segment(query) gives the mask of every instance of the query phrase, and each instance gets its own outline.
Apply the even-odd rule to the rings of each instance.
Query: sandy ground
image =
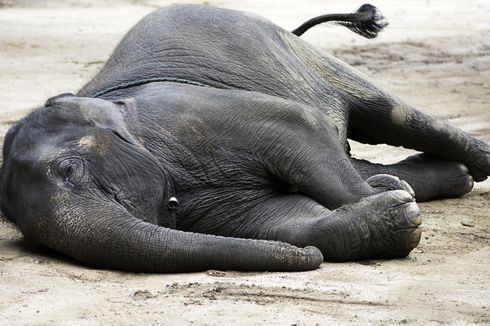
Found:
[[[316,271],[301,273],[248,273],[211,271],[204,273],[165,275],[134,274],[90,269],[51,252],[28,248],[16,227],[0,217],[0,325],[45,324],[87,325],[98,324],[214,325],[245,324],[283,325],[368,324],[380,325],[403,324],[437,325],[442,324],[490,324],[490,181],[476,184],[474,191],[462,198],[420,204],[424,219],[422,242],[407,259],[388,261],[368,261],[338,264],[325,263]],[[386,88],[424,111],[444,119],[485,140],[490,141],[490,4],[487,0],[445,1],[402,1],[380,0],[375,3],[391,21],[390,27],[375,41],[365,40],[338,27],[320,27],[304,36],[307,40],[353,65]],[[34,106],[42,104],[48,97],[64,92],[74,92],[98,70],[120,38],[139,19],[156,8],[176,1],[64,1],[62,6],[54,1],[0,1],[0,140],[10,125]],[[223,1],[204,1],[219,6],[251,11],[260,14],[289,29],[318,14],[353,10],[363,3],[356,1],[287,1]],[[354,144],[354,152],[362,157],[383,162],[393,162],[407,155],[407,150],[385,146],[367,147]]]

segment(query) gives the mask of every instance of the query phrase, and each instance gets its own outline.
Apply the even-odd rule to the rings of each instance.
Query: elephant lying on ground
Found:
[[[55,249],[91,266],[142,272],[177,272],[215,269],[300,271],[317,268],[324,259],[334,261],[404,257],[417,245],[421,235],[419,211],[414,196],[419,200],[461,196],[471,190],[474,181],[483,181],[490,173],[490,146],[447,124],[423,114],[371,84],[355,70],[298,38],[315,20],[291,33],[255,15],[205,6],[173,6],[148,15],[127,34],[97,76],[75,95],[65,94],[54,97],[13,126],[5,137],[1,185],[1,209],[30,241]],[[349,156],[348,138],[364,143],[402,146],[424,152],[388,166],[355,159]],[[322,21],[334,19],[364,36],[373,37],[383,26],[378,10],[366,4],[355,14],[323,16]]]

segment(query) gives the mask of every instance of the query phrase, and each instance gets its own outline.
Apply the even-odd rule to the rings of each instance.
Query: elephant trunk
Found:
[[[85,264],[96,267],[139,272],[187,272],[211,269],[230,270],[241,270],[298,271],[316,269],[323,260],[321,252],[315,247],[300,248],[284,243],[272,241],[231,238],[186,232],[157,226],[137,219],[121,207],[110,203],[102,205],[98,204],[91,208],[86,204],[70,208],[58,207],[55,213],[41,223],[33,224],[34,228],[30,234],[46,246],[64,253]]]

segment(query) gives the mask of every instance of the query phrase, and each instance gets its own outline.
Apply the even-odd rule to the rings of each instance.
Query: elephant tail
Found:
[[[377,37],[378,33],[384,29],[388,24],[381,12],[376,7],[369,4],[363,4],[355,13],[345,14],[329,14],[323,15],[310,19],[291,32],[299,37],[312,27],[325,22],[334,22],[345,27],[358,34],[366,38],[371,39]]]

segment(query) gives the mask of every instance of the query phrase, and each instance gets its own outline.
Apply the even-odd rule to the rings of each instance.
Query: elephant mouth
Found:
[[[174,211],[178,208],[179,204],[179,202],[177,198],[175,197],[170,197],[167,203],[167,207],[171,210]]]

